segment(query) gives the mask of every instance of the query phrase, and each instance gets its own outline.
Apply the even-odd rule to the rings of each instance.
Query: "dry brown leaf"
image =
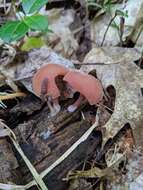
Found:
[[[75,11],[72,9],[66,9],[68,10],[60,9],[53,9],[48,11],[47,12],[48,17],[50,24],[49,22],[51,30],[52,28],[53,33],[49,33],[47,39],[48,43],[51,45],[52,49],[58,53],[62,54],[65,57],[69,57],[75,53],[78,47],[78,44],[70,28],[70,26],[73,22],[74,24]],[[56,46],[52,47],[53,42],[57,39],[59,39],[55,45]]]
[[[104,142],[109,138],[114,136],[126,123],[130,123],[133,130],[133,134],[135,138],[135,142],[139,145],[143,144],[143,139],[139,137],[143,135],[142,125],[143,121],[143,97],[141,93],[141,89],[143,86],[143,71],[138,67],[136,65],[133,61],[138,60],[141,54],[135,49],[124,48],[114,47],[106,47],[102,48],[98,48],[92,49],[86,57],[84,62],[91,63],[99,62],[100,63],[107,63],[107,65],[84,65],[80,68],[87,72],[91,71],[96,69],[97,75],[101,81],[105,90],[109,85],[113,85],[116,91],[115,109],[109,121],[105,124],[106,132],[104,138]]]
[[[118,176],[116,172],[116,179],[109,182],[108,183],[108,189],[113,190],[132,190],[142,190],[143,188],[143,166],[142,168],[143,162],[143,156],[140,151],[141,150],[135,150],[129,155],[128,156],[128,163],[126,165],[126,173],[124,173],[124,175],[120,173]]]
[[[14,59],[16,54],[16,50],[11,46],[6,44],[3,44],[0,40],[0,86],[6,83],[10,85],[14,90],[17,90],[16,84],[15,86],[12,80],[12,79],[14,75],[15,70],[14,70],[12,65],[11,67],[13,68],[9,69],[10,62],[11,63]]]

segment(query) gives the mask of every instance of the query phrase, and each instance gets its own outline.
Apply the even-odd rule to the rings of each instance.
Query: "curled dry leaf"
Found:
[[[116,174],[116,179],[109,182],[108,185],[108,189],[113,190],[119,190],[124,189],[129,190],[133,190],[137,189],[138,190],[142,190],[143,188],[143,166],[142,168],[143,161],[143,157],[140,151],[141,150],[132,150],[134,151],[129,154],[131,155],[128,155],[128,163],[126,165],[126,173],[123,174],[125,175],[121,175],[121,173],[117,177],[117,171]]]
[[[47,11],[50,27],[52,29],[53,33],[49,33],[47,39],[49,43],[51,48],[54,48],[55,51],[61,54],[65,57],[69,57],[75,53],[78,47],[78,43],[74,37],[74,36],[70,28],[70,25],[74,23],[75,11],[72,9],[66,9],[68,10],[62,9],[54,9]]]
[[[110,85],[114,86],[116,93],[115,107],[112,116],[104,126],[106,129],[104,136],[104,142],[109,138],[114,136],[126,123],[130,123],[133,130],[133,134],[135,138],[135,142],[139,145],[142,145],[143,141],[140,137],[143,135],[142,125],[143,121],[143,97],[141,93],[141,89],[143,86],[143,71],[135,65],[134,61],[140,59],[140,53],[135,49],[128,49],[116,47],[107,47],[102,48],[98,48],[92,49],[89,53],[85,58],[84,62],[89,63],[93,63],[97,62],[101,63],[105,62],[105,65],[82,65],[81,70],[88,72],[92,70],[96,70],[97,76],[101,81],[105,90]]]
[[[12,68],[14,67],[10,65],[14,59],[16,55],[16,50],[11,46],[7,44],[3,44],[0,40],[0,86],[4,84],[5,83],[9,84],[14,90],[17,90],[16,84],[15,86],[12,79],[15,71]],[[10,68],[12,69],[9,69]]]

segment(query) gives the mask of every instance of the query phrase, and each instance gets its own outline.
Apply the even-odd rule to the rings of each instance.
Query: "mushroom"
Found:
[[[42,100],[47,101],[47,103],[48,105],[52,116],[59,112],[60,111],[60,107],[58,98],[60,97],[60,92],[56,84],[55,79],[58,76],[64,76],[69,71],[68,68],[65,67],[61,65],[57,64],[48,64],[42,67],[35,73],[33,77],[32,82],[33,89],[36,95],[40,97]]]
[[[70,112],[74,112],[85,98],[87,99],[90,105],[95,105],[101,101],[103,97],[103,89],[101,84],[99,80],[92,76],[92,75],[84,73],[79,71],[71,70],[64,76],[63,80],[67,82],[73,90],[80,93],[80,95],[78,99],[71,105],[68,107],[68,111]]]

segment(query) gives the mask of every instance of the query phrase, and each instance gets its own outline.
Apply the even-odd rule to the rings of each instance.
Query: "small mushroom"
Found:
[[[73,104],[68,107],[68,111],[71,112],[75,111],[81,103],[83,99],[87,99],[90,105],[95,105],[101,101],[103,97],[103,89],[101,84],[99,80],[92,76],[92,75],[84,73],[79,71],[71,70],[64,76],[63,80],[67,82],[73,89],[75,91],[80,93],[80,95],[78,99]]]
[[[64,76],[69,70],[69,69],[61,65],[57,64],[47,64],[39,69],[34,75],[32,81],[33,89],[36,95],[40,97],[45,101],[46,100],[50,110],[52,116],[59,112],[60,111],[60,107],[58,98],[60,97],[60,92],[56,84],[55,79],[58,76]]]

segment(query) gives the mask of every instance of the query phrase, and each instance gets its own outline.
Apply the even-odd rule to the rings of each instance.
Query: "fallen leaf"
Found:
[[[140,53],[135,49],[124,48],[114,47],[106,47],[102,48],[98,48],[92,49],[89,53],[85,58],[84,63],[95,63],[95,61],[102,62],[106,63],[106,59],[107,61],[107,65],[82,65],[81,70],[88,72],[92,70],[96,70],[97,76],[101,81],[105,90],[110,85],[114,86],[116,93],[115,107],[112,116],[104,126],[106,128],[106,132],[104,136],[104,143],[108,139],[113,137],[126,123],[130,123],[133,130],[133,134],[137,145],[142,145],[143,141],[141,137],[143,134],[142,126],[143,120],[143,97],[141,91],[142,86],[143,88],[143,71],[133,62],[139,59]],[[110,60],[110,65],[109,63]]]

